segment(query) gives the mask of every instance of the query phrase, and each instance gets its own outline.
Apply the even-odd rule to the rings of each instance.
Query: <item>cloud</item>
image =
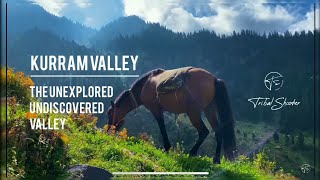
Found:
[[[89,1],[91,0],[76,0],[74,1],[76,5],[80,8],[88,8],[93,4]]]
[[[62,0],[30,0],[33,2],[43,7],[47,11],[58,16],[64,16],[72,20],[94,28],[99,28],[108,23],[122,16],[123,14],[123,3],[119,0]]]
[[[293,32],[298,31],[303,31],[301,30],[309,31],[313,31],[314,29],[314,16],[316,13],[316,17],[320,17],[319,14],[319,8],[317,8],[314,12],[314,9],[313,9],[306,13],[304,17],[299,21],[293,24],[289,27],[289,31]],[[316,29],[319,29],[319,23],[318,25],[316,21]]]
[[[214,0],[197,2],[190,0],[185,1],[179,0],[164,0],[160,1],[140,0],[123,0],[124,6],[124,14],[127,16],[132,15],[136,15],[147,21],[153,22],[157,22],[165,26],[174,31],[190,32],[205,29],[213,30],[219,33],[230,33],[234,31],[239,31],[243,29],[249,29],[254,30],[260,33],[274,31],[285,32],[293,24],[297,21],[299,14],[294,8],[294,6],[280,4],[270,3],[266,0],[244,0],[240,3],[229,2]]]
[[[183,32],[191,32],[203,29],[213,30],[219,33],[230,33],[244,29],[254,30],[260,33],[275,31],[281,32],[288,31],[294,31],[309,30],[313,29],[313,15],[312,11],[308,11],[312,4],[310,3],[300,3],[296,4],[292,3],[287,4],[283,3],[270,3],[272,0],[241,0],[241,2],[235,3],[230,0],[203,0],[199,1],[189,0],[27,0],[37,3],[49,12],[58,16],[64,16],[70,19],[84,24],[91,27],[98,28],[122,16],[136,15],[146,21],[159,23],[174,31]],[[299,11],[304,8],[303,12]]]
[[[69,4],[64,0],[51,0],[53,1],[49,0],[50,1],[46,0],[29,0],[32,2],[41,6],[47,11],[57,16],[62,16],[61,14],[61,10],[67,6]]]

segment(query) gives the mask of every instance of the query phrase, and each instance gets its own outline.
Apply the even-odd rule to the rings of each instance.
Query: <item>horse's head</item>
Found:
[[[117,131],[121,128],[125,121],[124,117],[125,117],[126,114],[121,107],[116,105],[113,101],[111,101],[111,105],[108,110],[107,114],[108,118],[108,131],[111,127],[115,127],[116,132]]]

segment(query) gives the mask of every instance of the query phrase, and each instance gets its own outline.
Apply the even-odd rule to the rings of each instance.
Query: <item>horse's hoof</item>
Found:
[[[214,164],[220,164],[220,158],[214,158],[213,160]]]
[[[189,155],[190,157],[194,157],[198,155],[197,154],[196,152],[191,152],[190,150]]]
[[[171,147],[172,146],[169,146],[164,148],[165,152],[169,152],[169,151]]]

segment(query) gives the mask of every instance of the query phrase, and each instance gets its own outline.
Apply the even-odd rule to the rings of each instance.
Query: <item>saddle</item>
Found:
[[[168,70],[164,72],[159,75],[160,76],[156,86],[157,94],[162,94],[169,93],[178,89],[185,83],[185,79],[189,70],[193,68],[194,67],[184,67],[180,68],[171,70]]]

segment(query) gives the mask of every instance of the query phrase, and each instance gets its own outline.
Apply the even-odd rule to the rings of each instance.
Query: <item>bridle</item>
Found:
[[[122,118],[118,123],[113,126],[117,127],[118,125],[118,124],[122,122],[123,120],[124,122],[124,118]],[[112,120],[114,123],[116,116],[115,115],[112,116],[113,120]],[[114,111],[116,111],[116,107],[114,107]]]
[[[134,107],[135,111],[136,114],[136,110],[138,107],[139,106],[135,97],[133,93],[131,88],[128,90],[131,102]],[[124,118],[120,120],[115,126],[116,126],[123,121],[124,121]],[[113,123],[115,119],[115,115],[113,115]],[[116,107],[113,108],[115,108],[114,111],[116,110]]]

